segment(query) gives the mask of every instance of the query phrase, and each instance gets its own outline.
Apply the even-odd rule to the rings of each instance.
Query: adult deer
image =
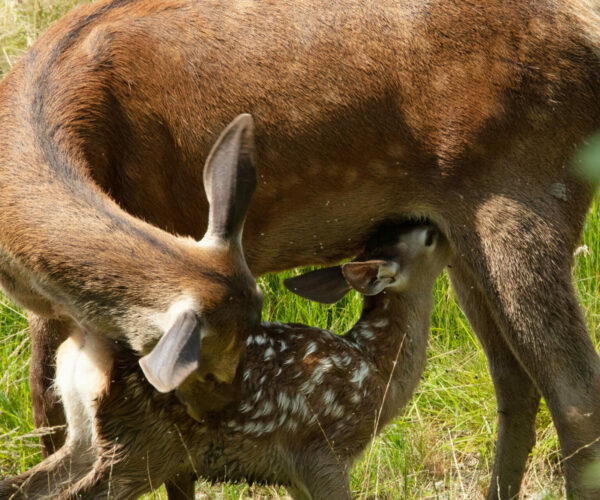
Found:
[[[359,252],[371,226],[384,219],[416,215],[431,218],[446,235],[455,255],[450,274],[461,303],[486,351],[497,394],[499,413],[498,444],[489,498],[511,498],[518,493],[527,457],[535,439],[535,414],[542,394],[549,406],[560,438],[569,495],[579,498],[596,498],[600,493],[587,487],[580,473],[600,452],[600,361],[586,329],[574,295],[570,272],[575,248],[594,189],[571,168],[572,154],[584,138],[600,125],[600,19],[591,2],[583,0],[409,0],[255,1],[113,0],[79,8],[51,28],[1,83],[2,172],[11,164],[32,173],[41,191],[60,171],[39,169],[39,149],[60,153],[67,146],[80,161],[81,168],[126,210],[172,232],[201,236],[207,204],[202,191],[202,165],[216,134],[237,112],[251,112],[256,120],[257,154],[260,159],[259,184],[247,222],[244,244],[250,268],[256,274],[311,263],[328,263]],[[68,328],[60,319],[33,318],[32,387],[38,401],[36,421],[41,424],[44,381],[53,373],[47,358]],[[46,411],[53,409],[52,393],[45,392]],[[10,181],[3,173],[1,194]],[[10,203],[2,194],[0,212]]]

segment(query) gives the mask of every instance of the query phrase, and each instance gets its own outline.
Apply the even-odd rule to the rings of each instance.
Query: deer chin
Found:
[[[176,397],[186,408],[188,415],[200,423],[203,423],[205,419],[209,414],[221,411],[239,401],[241,382],[240,378],[236,377],[231,383],[227,383],[219,382],[214,379],[203,377],[196,373],[194,373],[187,378],[175,392]]]

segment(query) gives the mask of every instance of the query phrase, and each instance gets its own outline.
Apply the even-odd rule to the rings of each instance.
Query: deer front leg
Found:
[[[456,260],[449,267],[449,274],[463,310],[467,316],[485,351],[496,394],[498,413],[498,425],[496,451],[492,476],[486,500],[506,500],[518,498],[528,456],[535,442],[536,436],[535,422],[540,396],[533,382],[503,339],[484,297],[477,284],[465,269],[460,261]]]
[[[588,467],[600,457],[600,360],[588,334],[574,294],[571,278],[572,254],[579,232],[575,226],[584,216],[577,213],[577,207],[569,207],[565,201],[532,194],[526,202],[500,195],[487,197],[480,202],[474,217],[453,221],[452,241],[466,268],[470,270],[481,290],[504,339],[545,399],[551,412],[562,449],[568,495],[578,499],[600,499],[600,485],[589,481]]]
[[[349,480],[349,466],[330,452],[317,451],[305,453],[295,461],[295,481],[287,489],[294,500],[351,500]]]
[[[64,409],[54,387],[56,371],[56,353],[59,346],[68,336],[71,324],[67,321],[45,319],[30,312],[28,319],[31,335],[31,355],[29,376],[34,424],[36,428],[46,427],[54,428],[50,433],[41,436],[42,454],[44,458],[58,450],[64,444],[66,437],[66,419]]]

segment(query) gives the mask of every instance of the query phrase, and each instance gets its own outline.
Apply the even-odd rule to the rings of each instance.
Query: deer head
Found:
[[[191,375],[201,383],[233,383],[247,334],[259,323],[262,304],[262,295],[245,261],[242,246],[242,231],[249,203],[256,186],[256,176],[253,161],[253,122],[250,115],[241,114],[221,134],[208,157],[204,171],[204,184],[210,207],[208,228],[202,240],[197,243],[203,261],[211,271],[206,287],[201,287],[202,297],[198,297],[193,308],[183,301],[174,305],[169,312],[169,327],[150,353],[140,359],[140,364],[146,377],[160,392],[168,392],[178,387]]]

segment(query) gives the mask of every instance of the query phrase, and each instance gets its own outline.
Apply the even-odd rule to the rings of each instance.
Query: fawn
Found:
[[[33,496],[100,498],[133,498],[175,476],[195,475],[214,480],[253,481],[285,485],[294,499],[351,498],[347,473],[354,459],[381,428],[405,405],[418,383],[425,365],[433,282],[448,260],[450,251],[445,238],[431,225],[405,223],[387,226],[371,237],[361,260],[287,279],[286,286],[301,296],[324,302],[336,302],[352,287],[365,295],[362,315],[354,327],[342,336],[300,324],[263,323],[247,338],[246,353],[236,376],[240,378],[238,400],[224,409],[207,413],[196,410],[206,408],[208,394],[219,394],[191,382],[184,393],[159,394],[144,379],[133,352],[118,343],[106,346],[105,352],[114,357],[110,388],[99,398],[92,428],[69,430],[68,444],[36,467],[0,485],[0,499]],[[57,374],[58,389],[65,374],[71,377],[87,367],[74,359],[78,348],[68,341],[59,348]],[[65,399],[67,414],[73,404]]]

